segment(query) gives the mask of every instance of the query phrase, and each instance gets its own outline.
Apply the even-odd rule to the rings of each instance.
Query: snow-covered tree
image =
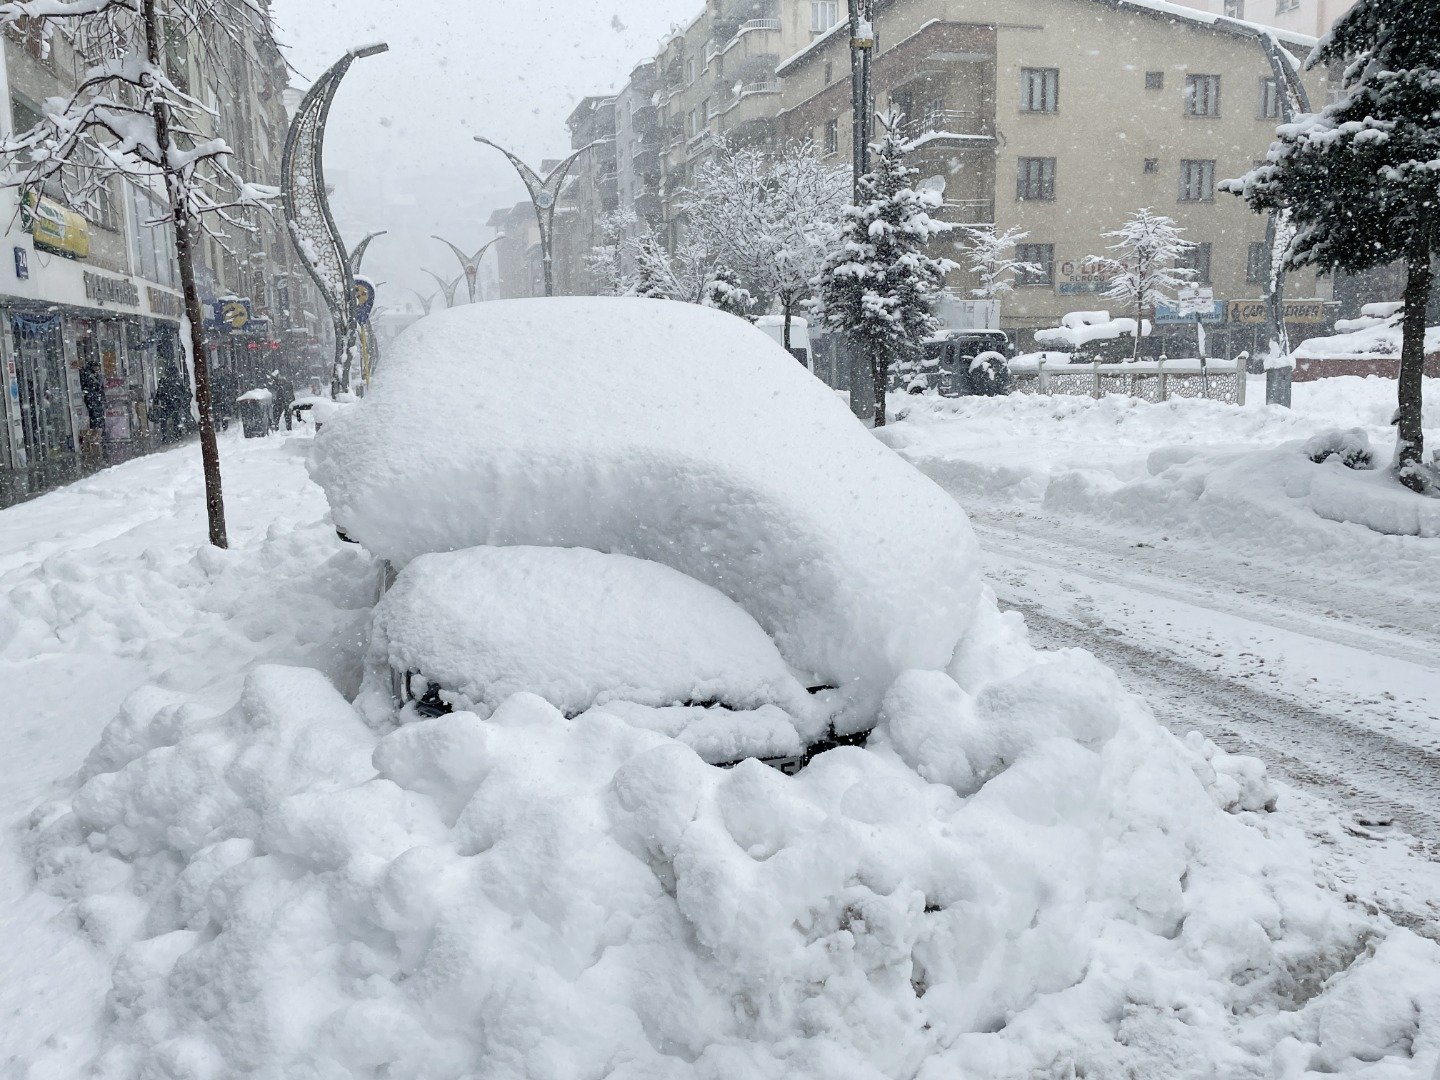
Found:
[[[593,247],[584,262],[601,296],[621,296],[629,291],[631,283],[627,270],[626,248],[628,231],[633,228],[638,220],[633,212],[628,210],[617,210],[603,215],[598,222],[601,242]]]
[[[1151,208],[1143,208],[1129,215],[1121,228],[1103,234],[1105,238],[1114,240],[1110,247],[1118,256],[1091,256],[1086,260],[1087,266],[1099,269],[1108,279],[1108,286],[1103,295],[1108,299],[1116,300],[1135,312],[1136,329],[1133,357],[1138,359],[1145,315],[1148,310],[1153,315],[1156,304],[1175,301],[1177,290],[1194,279],[1196,272],[1178,264],[1196,245],[1182,237],[1181,230],[1171,218],[1154,213]]]
[[[755,302],[751,293],[741,285],[737,275],[727,267],[721,266],[715,269],[711,280],[706,287],[702,303],[707,306],[744,318],[750,318]]]
[[[1029,233],[1013,227],[999,234],[994,225],[965,227],[968,269],[977,277],[978,285],[970,291],[975,298],[989,301],[998,300],[1013,290],[1016,277],[1039,272],[1042,268],[1036,264],[1015,259],[1016,247],[1028,238]]]
[[[164,191],[173,233],[190,338],[211,543],[228,546],[203,334],[203,313],[195,277],[194,248],[202,231],[224,242],[227,228],[249,228],[244,216],[276,196],[276,190],[245,182],[230,166],[231,149],[216,134],[218,117],[198,99],[180,90],[165,66],[166,48],[188,41],[191,51],[211,56],[247,46],[255,34],[270,34],[269,15],[260,0],[10,0],[0,3],[0,28],[22,23],[48,32],[57,23],[71,35],[86,66],[76,89],[42,103],[43,118],[31,128],[0,139],[0,165],[7,186],[56,192],[75,209],[82,209],[119,182]]]
[[[681,202],[688,231],[755,294],[775,300],[784,317],[785,346],[789,347],[790,319],[810,292],[812,281],[824,266],[847,197],[848,174],[822,162],[809,143],[789,143],[770,155],[755,147],[724,148],[699,168],[694,186]]]
[[[634,246],[635,275],[629,289],[630,294],[638,297],[662,299],[673,299],[672,282],[668,260],[668,255],[660,241],[654,235],[646,235],[638,240]]]
[[[939,328],[932,309],[947,273],[957,267],[952,261],[927,254],[930,241],[955,227],[929,217],[942,201],[937,191],[915,189],[912,182],[918,172],[905,164],[906,145],[897,116],[890,116],[885,137],[875,153],[872,171],[861,178],[857,189],[861,201],[846,208],[844,230],[840,241],[817,280],[819,298],[813,306],[822,324],[852,340],[869,359],[874,383],[877,426],[886,423],[885,395],[892,367],[919,358],[923,341]]]
[[[1360,272],[1399,260],[1407,268],[1398,394],[1396,469],[1400,480],[1416,492],[1440,488],[1440,480],[1425,461],[1422,396],[1425,312],[1433,288],[1433,259],[1440,253],[1440,25],[1440,5],[1433,0],[1358,0],[1310,55],[1306,66],[1343,65],[1342,96],[1326,108],[1280,127],[1266,163],[1221,188],[1241,195],[1257,211],[1287,210],[1297,230],[1288,250],[1288,267]]]

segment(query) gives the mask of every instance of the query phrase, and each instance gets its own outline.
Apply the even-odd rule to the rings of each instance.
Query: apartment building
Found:
[[[594,295],[602,289],[591,267],[590,254],[604,242],[605,223],[618,208],[618,159],[616,95],[585,97],[566,120],[572,150],[590,148],[575,161],[556,205],[554,247],[555,291],[562,295]]]
[[[954,223],[1017,227],[1030,234],[1017,255],[1042,269],[1022,280],[1002,306],[1002,327],[1017,332],[1021,343],[1071,310],[1102,306],[1103,281],[1085,265],[1087,256],[1106,254],[1106,234],[1140,206],[1174,217],[1196,246],[1191,267],[1216,296],[1215,329],[1221,348],[1253,346],[1259,319],[1230,320],[1227,302],[1259,299],[1265,275],[1265,222],[1236,199],[1217,192],[1219,180],[1242,174],[1267,152],[1280,113],[1271,67],[1253,26],[1180,13],[1173,6],[1112,0],[893,0],[877,8],[874,80],[878,109],[895,108],[908,126],[922,180],[944,192],[943,218]],[[840,163],[850,156],[849,43],[842,26],[779,64],[785,107],[776,129],[783,138],[813,138]],[[1310,274],[1292,279],[1290,296],[1315,297],[1330,288]],[[1280,42],[1302,54],[1314,40],[1278,31]],[[961,292],[973,283],[961,272],[950,283]],[[1300,319],[1316,316],[1313,306],[1294,312]]]
[[[87,206],[70,206],[56,183],[33,191],[0,190],[0,205],[12,254],[0,263],[0,354],[5,386],[0,398],[0,506],[155,447],[158,439],[147,413],[158,379],[168,367],[188,383],[192,382],[180,333],[183,312],[171,231],[160,193],[145,184],[114,181]],[[198,273],[207,307],[212,359],[236,386],[283,361],[297,366],[318,342],[310,320],[320,310],[307,280],[302,282],[282,222],[260,214],[252,232],[233,229],[224,246],[208,239],[201,243]],[[166,60],[172,81],[217,109],[240,174],[261,183],[277,183],[285,128],[283,62],[257,23],[230,57],[203,57],[183,39],[173,39]],[[39,102],[74,89],[83,64],[70,35],[22,21],[0,35],[0,75],[6,90],[0,121],[9,132],[26,130],[40,119]],[[236,314],[222,322],[222,301]]]
[[[543,261],[535,209],[527,199],[510,207],[494,210],[486,223],[501,237],[495,245],[496,282],[498,297],[504,299],[544,296]],[[553,167],[554,162],[545,162],[543,168]],[[435,303],[443,303],[443,298],[436,296]]]
[[[1336,20],[1354,5],[1355,0],[1175,0],[1180,4],[1213,14],[1244,20],[1316,37],[1327,33]]]

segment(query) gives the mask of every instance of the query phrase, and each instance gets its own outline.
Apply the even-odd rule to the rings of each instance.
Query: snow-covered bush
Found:
[[[1362,429],[1334,430],[1317,434],[1306,441],[1300,450],[1311,462],[1322,463],[1332,457],[1337,457],[1346,468],[1367,470],[1375,468],[1374,456],[1368,434]]]

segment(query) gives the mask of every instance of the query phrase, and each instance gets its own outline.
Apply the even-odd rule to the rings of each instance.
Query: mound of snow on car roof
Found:
[[[338,528],[398,566],[421,554],[486,544],[584,547],[657,561],[716,588],[740,604],[771,634],[787,661],[815,681],[857,685],[874,701],[900,669],[944,666],[969,622],[978,590],[976,545],[964,515],[938,487],[872,439],[839,398],[759,331],[737,318],[694,305],[635,299],[565,298],[549,301],[501,301],[454,309],[419,321],[389,350],[364,403],[336,417],[318,438],[313,473],[327,492]]]
[[[445,702],[487,717],[515,692],[532,692],[571,717],[597,704],[623,700],[654,707],[713,702],[731,709],[757,709],[767,704],[813,720],[803,734],[814,740],[826,725],[805,689],[790,672],[768,636],[748,613],[712,588],[658,563],[584,549],[477,547],[458,552],[425,554],[410,562],[377,606],[372,626],[371,654],[374,668],[417,673],[438,687]]]
[[[1341,1074],[1359,1080],[1428,1076],[1440,1052],[1440,948],[1318,885],[1304,845],[1260,809],[1273,797],[1254,763],[1174,739],[1086,653],[1035,654],[1019,621],[985,602],[950,671],[908,671],[887,694],[871,747],[834,749],[791,778],[752,761],[716,770],[661,732],[642,730],[602,706],[571,720],[535,694],[513,695],[486,721],[462,711],[376,734],[316,671],[257,668],[238,707],[219,715],[142,696],[118,719],[86,765],[78,792],[46,820],[37,842],[41,879],[113,953],[112,1019],[94,1077],[427,1077],[824,1078],[1277,1077]]]

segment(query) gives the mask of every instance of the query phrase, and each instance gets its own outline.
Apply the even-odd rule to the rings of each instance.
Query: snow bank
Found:
[[[315,672],[261,667],[229,713],[134,702],[87,764],[78,793],[49,819],[39,843],[41,875],[115,957],[111,1021],[93,1075],[105,1080],[145,1076],[777,1078],[971,1080],[1049,1076],[1300,1077],[1312,1071],[1369,1079],[1428,1075],[1440,1053],[1440,949],[1318,886],[1302,842],[1259,813],[1264,787],[1243,761],[1174,739],[1087,654],[1032,652],[1017,615],[1001,616],[987,598],[950,671],[908,671],[890,688],[871,748],[833,750],[792,778],[753,762],[717,771],[672,739],[599,707],[571,720],[534,694],[512,696],[486,721],[462,711],[375,735]]]
[[[939,488],[873,440],[837,397],[762,333],[743,321],[693,305],[618,299],[566,298],[496,302],[446,311],[415,323],[390,350],[364,402],[335,416],[318,439],[312,472],[327,492],[338,528],[399,566],[420,554],[486,544],[584,547],[657,561],[714,587],[740,604],[770,633],[788,662],[816,681],[858,686],[871,699],[904,667],[942,667],[968,623],[978,590],[976,545],[963,514]]]
[[[596,704],[620,700],[652,706],[712,702],[737,710],[772,705],[802,716],[814,712],[807,691],[791,674],[769,637],[743,609],[713,589],[658,563],[584,549],[479,547],[457,552],[419,556],[404,569],[377,607],[372,627],[371,661],[379,670],[418,673],[439,687],[447,703],[487,717],[515,692],[530,691],[572,717]]]
[[[1403,333],[1399,317],[1393,314],[1388,316],[1379,313],[1392,305],[1366,305],[1374,311],[1357,320],[1342,320],[1336,324],[1337,329],[1350,331],[1327,336],[1307,339],[1294,350],[1293,355],[1296,360],[1316,360],[1358,358],[1396,358],[1400,357]],[[1440,325],[1426,328],[1424,347],[1427,356],[1440,351]]]

